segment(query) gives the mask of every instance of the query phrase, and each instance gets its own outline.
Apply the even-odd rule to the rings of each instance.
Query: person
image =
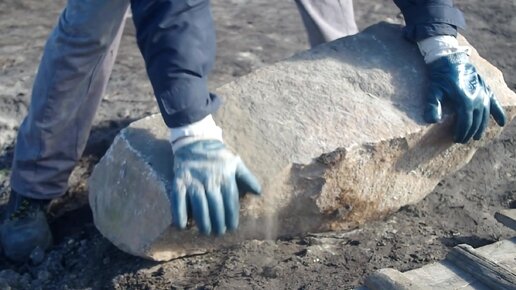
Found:
[[[222,131],[215,123],[211,115],[221,104],[219,97],[209,93],[206,80],[215,59],[215,35],[209,0],[88,0],[69,0],[46,44],[38,72],[34,83],[29,111],[18,132],[11,174],[11,193],[6,208],[6,217],[1,228],[0,239],[6,256],[15,261],[25,261],[36,247],[46,249],[52,244],[52,237],[45,215],[45,207],[50,200],[65,193],[70,173],[83,152],[94,115],[105,89],[116,55],[124,25],[124,16],[130,4],[136,29],[137,43],[145,62],[147,72],[164,122],[170,129],[170,140],[174,155],[174,174],[170,196],[174,224],[181,229],[186,227],[188,205],[200,233],[220,235],[238,227],[239,196],[246,193],[261,194],[260,184],[238,156],[224,145]],[[456,29],[464,26],[463,16],[450,0],[419,1],[409,0],[395,0],[406,19],[405,36],[418,43],[430,71],[430,90],[425,117],[428,122],[438,122],[441,117],[441,103],[449,100],[457,115],[455,137],[457,142],[466,143],[471,138],[480,139],[491,114],[501,127],[506,123],[503,109],[469,61],[466,51],[456,43]],[[350,0],[296,0],[313,46],[357,31]]]

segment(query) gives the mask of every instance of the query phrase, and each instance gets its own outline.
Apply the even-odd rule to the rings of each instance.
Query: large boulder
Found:
[[[405,205],[417,202],[429,194],[441,179],[465,165],[479,147],[496,137],[502,131],[492,121],[487,135],[482,141],[461,145],[453,144],[451,135],[453,118],[449,116],[440,124],[428,126],[421,117],[427,85],[425,67],[417,47],[402,38],[401,26],[380,22],[357,35],[341,39],[298,54],[289,59],[256,71],[216,90],[225,100],[224,106],[216,115],[217,122],[224,129],[226,142],[238,152],[263,183],[265,195],[261,198],[246,197],[242,202],[240,230],[220,238],[200,236],[195,227],[180,232],[174,228],[168,194],[172,172],[173,157],[167,138],[167,130],[158,114],[133,123],[121,132],[95,169],[90,180],[90,201],[95,223],[100,232],[122,250],[135,255],[156,260],[166,260],[236,243],[244,239],[266,239],[312,231],[344,230],[353,228],[369,220],[381,218]],[[516,95],[505,85],[501,72],[473,51],[471,57],[480,72],[486,79],[512,119],[515,115]]]

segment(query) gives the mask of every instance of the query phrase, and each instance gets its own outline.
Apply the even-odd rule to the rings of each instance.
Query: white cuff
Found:
[[[208,115],[203,119],[199,121],[182,127],[170,128],[169,140],[172,146],[174,152],[178,149],[188,144],[201,140],[218,140],[223,142],[222,133],[222,129],[217,126],[211,115]]]
[[[453,36],[447,35],[442,35],[440,36],[436,36],[430,37],[418,42],[417,43],[421,53],[423,55],[425,63],[430,63],[441,57],[457,53],[464,52],[469,55],[469,48],[465,46],[459,46],[457,39]]]

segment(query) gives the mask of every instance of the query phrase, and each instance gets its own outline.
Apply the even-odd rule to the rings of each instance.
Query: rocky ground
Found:
[[[372,223],[352,232],[315,234],[272,241],[248,241],[234,247],[202,255],[188,257],[165,263],[155,263],[130,256],[116,249],[95,230],[88,207],[84,205],[87,192],[85,181],[91,169],[107,148],[116,132],[131,121],[157,111],[140,55],[134,42],[134,29],[129,21],[107,93],[102,103],[84,157],[71,177],[69,194],[52,205],[52,226],[57,242],[46,256],[36,252],[29,264],[13,265],[0,256],[0,289],[57,289],[112,288],[119,289],[198,288],[239,289],[243,288],[298,289],[352,288],[363,281],[364,276],[378,268],[393,267],[405,271],[443,258],[451,246],[463,243],[480,246],[515,235],[494,221],[493,215],[496,210],[516,206],[516,136],[506,136],[476,154],[472,162],[459,172],[442,181],[432,194],[418,204],[406,207],[385,220]],[[210,86],[216,87],[248,72],[307,48],[307,41],[293,1],[252,0],[213,0],[213,7],[218,33],[218,58]],[[65,1],[1,0],[0,5],[0,179],[1,204],[5,202],[14,136],[17,127],[27,110],[32,82],[46,37]],[[512,1],[455,0],[465,12],[470,27],[464,34],[483,56],[501,69],[510,88],[516,91],[516,36],[516,3]],[[361,28],[386,18],[399,18],[399,12],[390,0],[360,1],[354,2],[358,23]]]

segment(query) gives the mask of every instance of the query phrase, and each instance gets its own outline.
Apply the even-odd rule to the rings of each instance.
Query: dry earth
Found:
[[[383,267],[393,267],[406,271],[443,258],[451,246],[465,242],[478,247],[515,234],[495,222],[493,215],[497,209],[516,206],[516,136],[508,136],[492,144],[488,150],[480,150],[468,166],[440,183],[433,193],[417,205],[406,207],[385,220],[372,223],[350,233],[311,234],[274,241],[250,241],[231,248],[163,263],[150,262],[122,253],[100,236],[93,226],[89,209],[84,205],[86,192],[85,181],[92,167],[107,148],[116,132],[131,121],[157,111],[141,58],[134,41],[134,29],[129,21],[107,93],[101,105],[86,152],[70,181],[71,186],[67,196],[53,205],[52,227],[57,243],[45,257],[37,257],[30,263],[15,266],[0,256],[0,290],[10,286],[15,289],[82,289],[86,288],[147,289],[165,288],[236,289],[302,289],[349,288],[360,284],[366,274]],[[216,87],[246,73],[307,48],[307,41],[293,1],[253,0],[213,0],[213,6],[218,32],[218,59],[211,81],[211,87]],[[46,37],[66,1],[0,0],[0,151],[0,181],[1,203],[5,203],[12,150],[12,140],[17,127],[27,110],[32,82]],[[501,69],[511,89],[516,90],[516,17],[516,2],[503,0],[484,1],[476,0],[455,1],[465,12],[469,27],[464,34],[483,56]],[[386,18],[399,18],[399,12],[390,0],[360,1],[354,2],[358,23],[361,28]]]

